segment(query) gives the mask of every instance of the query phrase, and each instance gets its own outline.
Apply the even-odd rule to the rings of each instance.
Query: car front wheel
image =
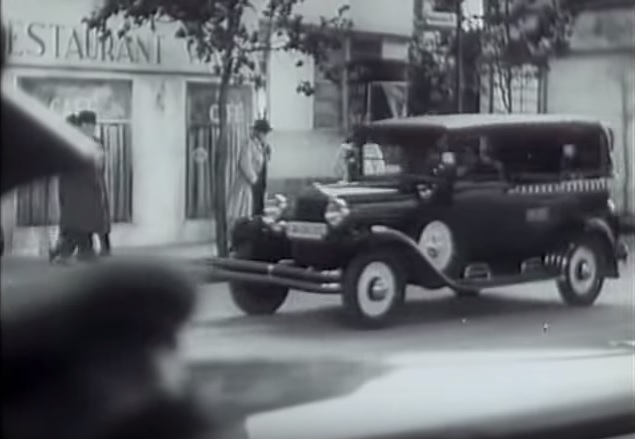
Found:
[[[229,287],[232,299],[236,306],[243,312],[248,315],[269,315],[273,314],[284,304],[289,292],[289,288],[272,285],[234,280],[229,282]],[[246,245],[236,249],[232,256],[237,259],[252,260],[251,255],[250,246]]]
[[[566,303],[573,306],[588,306],[592,305],[600,294],[604,282],[603,265],[604,256],[602,252],[601,247],[595,240],[588,238],[583,238],[573,242],[570,247],[567,256],[567,262],[561,277],[557,282],[557,285],[561,296]]]
[[[356,326],[364,328],[380,328],[389,323],[403,303],[405,290],[405,274],[395,255],[388,251],[379,251],[365,254],[361,254],[353,259],[344,272],[343,287],[343,304],[346,312]]]

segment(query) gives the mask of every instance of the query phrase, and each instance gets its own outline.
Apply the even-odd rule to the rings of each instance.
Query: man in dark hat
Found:
[[[101,148],[102,155],[94,176],[95,182],[97,186],[97,191],[96,196],[99,203],[96,214],[100,217],[94,223],[95,226],[90,239],[92,246],[92,234],[93,233],[97,234],[100,242],[100,256],[109,256],[111,252],[110,232],[111,228],[109,200],[106,184],[105,175],[105,148],[100,139],[96,137],[95,133],[97,125],[97,117],[95,112],[87,110],[83,110],[78,115],[78,125],[81,131],[86,135],[92,138]]]
[[[267,140],[267,136],[272,130],[269,122],[265,119],[257,119],[253,126],[253,137],[263,150],[265,159],[264,161],[256,182],[252,187],[253,193],[253,215],[262,215],[264,211],[265,198],[266,194],[267,174],[268,163],[271,157],[271,148]]]
[[[72,224],[68,224],[67,220],[72,213],[68,211],[75,203],[71,200],[75,193],[75,188],[77,184],[81,184],[81,181],[77,181],[76,174],[62,173],[58,178],[58,196],[60,212],[60,235],[57,243],[49,252],[49,261],[52,262],[59,260],[61,262],[67,262],[80,245],[81,235],[77,230],[74,230]],[[66,122],[72,126],[77,127],[77,115],[73,113],[66,117]]]
[[[103,173],[103,146],[100,159],[93,167],[87,168],[66,177],[69,181],[65,186],[64,208],[60,212],[60,225],[62,229],[71,231],[72,239],[78,250],[78,257],[83,260],[93,259],[95,255],[92,238],[93,234],[97,234],[101,237],[110,232],[110,220]],[[95,140],[96,114],[92,111],[85,110],[78,113],[76,119],[76,125],[83,134]],[[72,255],[74,248],[69,247],[70,251]],[[102,250],[104,245],[102,240]]]

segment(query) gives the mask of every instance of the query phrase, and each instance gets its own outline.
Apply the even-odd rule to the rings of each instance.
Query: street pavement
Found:
[[[456,299],[449,290],[427,291],[416,288],[409,288],[406,305],[393,326],[381,330],[365,331],[353,329],[344,323],[340,298],[293,292],[276,315],[263,317],[244,316],[233,304],[226,283],[199,285],[196,312],[182,334],[183,352],[191,361],[225,357],[260,357],[341,356],[357,358],[370,357],[376,358],[391,354],[441,350],[520,349],[547,349],[599,347],[635,339],[635,285],[633,255],[622,266],[622,278],[615,280],[607,280],[602,293],[595,305],[589,308],[574,308],[563,305],[554,282],[536,283],[490,290],[477,299]],[[21,260],[8,258],[2,262],[2,288],[16,288],[37,278],[68,277],[73,268],[51,266],[42,259]],[[186,258],[172,258],[172,263],[182,264],[196,281],[203,267]]]
[[[255,357],[341,356],[359,358],[436,350],[466,350],[591,348],[635,340],[635,284],[633,259],[630,255],[628,262],[622,265],[622,275],[620,279],[606,281],[603,291],[594,306],[587,308],[568,307],[561,301],[554,282],[534,283],[485,291],[479,299],[456,299],[449,290],[427,291],[416,288],[409,288],[406,305],[393,326],[381,330],[363,331],[350,328],[343,320],[340,298],[293,292],[276,315],[263,317],[245,317],[232,304],[226,284],[200,286],[198,310],[182,337],[185,354],[192,359],[201,360],[218,357]]]

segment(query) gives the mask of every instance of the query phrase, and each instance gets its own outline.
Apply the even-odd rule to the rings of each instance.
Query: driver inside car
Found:
[[[481,137],[479,140],[479,151],[477,164],[477,168],[479,173],[496,174],[502,176],[503,172],[503,167],[502,163],[493,157],[493,150],[487,138]]]

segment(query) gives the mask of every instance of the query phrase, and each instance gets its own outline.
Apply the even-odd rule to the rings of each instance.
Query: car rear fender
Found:
[[[618,271],[617,244],[617,239],[613,231],[608,223],[605,219],[598,217],[594,217],[588,218],[584,221],[584,233],[596,236],[601,244],[605,257],[605,264],[606,275],[610,277],[618,277]]]

